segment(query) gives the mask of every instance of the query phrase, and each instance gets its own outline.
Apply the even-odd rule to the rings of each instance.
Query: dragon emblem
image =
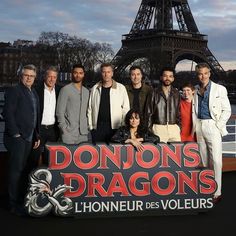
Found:
[[[70,211],[73,207],[72,200],[69,198],[63,196],[62,194],[73,187],[65,185],[60,185],[53,190],[49,187],[52,180],[52,176],[50,172],[46,169],[38,169],[30,175],[30,185],[28,193],[26,197],[26,201],[25,205],[28,211],[29,215],[34,216],[44,216],[48,214],[52,209],[56,215],[61,216],[66,216],[70,215]]]

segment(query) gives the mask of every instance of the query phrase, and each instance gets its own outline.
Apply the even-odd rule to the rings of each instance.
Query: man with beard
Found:
[[[180,103],[180,95],[178,90],[171,85],[174,81],[174,76],[175,72],[173,68],[169,67],[166,67],[161,70],[160,82],[161,80],[161,87],[155,89],[149,98],[146,114],[149,129],[153,131],[154,134],[160,137],[160,142],[177,142],[181,141],[180,134],[180,111],[179,107]]]
[[[58,119],[59,127],[60,128],[62,141],[67,144],[77,144],[88,141],[88,126],[87,111],[89,96],[89,90],[82,85],[84,78],[85,72],[83,66],[79,64],[73,65],[72,74],[72,82],[61,89],[59,94],[56,111],[56,115]]]

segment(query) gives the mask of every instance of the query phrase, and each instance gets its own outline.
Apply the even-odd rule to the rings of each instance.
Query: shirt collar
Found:
[[[209,91],[211,86],[211,81],[209,79],[209,82],[206,87],[206,90]]]
[[[117,82],[116,81],[112,79],[112,84],[111,88],[114,89],[118,88],[117,87]],[[98,88],[102,87],[102,81],[99,81],[98,84]]]
[[[209,82],[206,87],[206,91],[209,91],[211,86],[211,80],[209,80]],[[197,90],[200,90],[200,84],[199,84],[197,85],[196,86]]]
[[[55,85],[51,91],[48,86],[44,83],[44,88],[50,92],[54,92],[55,88]]]

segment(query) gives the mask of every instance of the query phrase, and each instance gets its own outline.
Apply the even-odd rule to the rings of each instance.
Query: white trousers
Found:
[[[197,141],[199,145],[200,154],[202,159],[203,166],[213,168],[215,175],[215,180],[217,183],[217,189],[215,193],[215,197],[221,195],[222,175],[222,138],[219,129],[215,126],[215,121],[211,119],[201,120],[198,119],[196,125],[196,129]]]

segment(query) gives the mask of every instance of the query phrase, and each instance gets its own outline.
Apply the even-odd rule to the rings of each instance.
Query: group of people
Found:
[[[133,65],[130,69],[130,84],[125,86],[113,79],[113,65],[105,62],[101,67],[101,80],[89,90],[83,86],[85,71],[84,67],[78,63],[72,67],[72,82],[61,88],[56,84],[58,72],[56,67],[51,66],[46,70],[43,81],[36,86],[33,86],[36,76],[36,69],[34,65],[25,65],[21,71],[19,84],[6,90],[4,107],[5,129],[4,142],[9,154],[9,180],[8,189],[10,206],[12,213],[21,214],[27,182],[27,176],[30,170],[41,164],[47,165],[48,161],[45,149],[45,143],[60,141],[66,144],[78,144],[84,142],[90,142],[94,144],[100,142],[113,142],[131,144],[139,151],[143,150],[142,142],[150,142],[154,143],[163,142],[198,141],[203,167],[211,165],[215,172],[215,178],[218,186],[214,198],[217,202],[221,197],[221,176],[222,162],[221,137],[227,134],[226,123],[231,114],[231,110],[225,87],[217,84],[210,80],[210,67],[205,63],[196,65],[196,71],[199,84],[195,87],[189,83],[185,84],[182,89],[182,96],[179,90],[173,87],[176,72],[170,67],[162,68],[160,76],[160,86],[154,89],[143,82],[143,72],[141,67]]]

